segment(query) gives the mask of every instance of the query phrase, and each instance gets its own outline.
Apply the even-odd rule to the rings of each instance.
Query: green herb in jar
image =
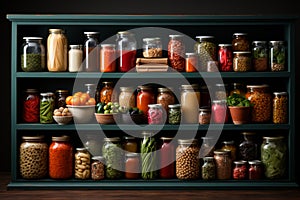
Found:
[[[23,53],[21,56],[21,66],[23,71],[28,72],[38,71],[42,71],[43,70],[40,70],[44,68],[43,63],[43,59],[44,59],[41,54],[35,54],[31,53],[33,54],[26,54],[25,57]]]

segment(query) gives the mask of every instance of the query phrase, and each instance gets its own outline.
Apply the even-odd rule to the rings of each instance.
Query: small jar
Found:
[[[218,56],[219,70],[221,72],[228,72],[233,71],[233,57],[232,44],[219,44]]]
[[[273,92],[273,113],[272,118],[273,123],[278,124],[283,124],[288,122],[288,97],[287,92]]]
[[[148,180],[151,179],[156,179],[158,176],[158,158],[157,143],[155,137],[153,137],[153,133],[151,132],[142,132],[143,138],[141,142],[140,148],[141,162],[141,175],[142,179]]]
[[[82,142],[84,142],[84,146],[88,149],[88,153],[89,152],[91,156],[96,156],[101,155],[101,148],[100,143],[101,137],[95,134],[86,134],[85,140]]]
[[[231,157],[232,161],[235,161],[237,157],[237,147],[235,146],[235,142],[232,140],[228,141],[224,141],[222,142],[223,144],[221,149],[226,150],[230,150],[231,154]]]
[[[109,102],[117,102],[116,97],[114,93],[114,91],[113,82],[110,82],[106,81],[101,83],[105,84],[103,85],[105,86],[101,89],[100,94],[100,102],[108,103]]]
[[[241,160],[237,161],[234,161],[235,166],[233,170],[233,179],[239,180],[243,180],[248,178],[248,176],[247,161]]]
[[[262,179],[263,169],[262,162],[259,160],[255,160],[251,161],[248,161],[249,165],[248,176],[249,180],[257,180]]]
[[[244,96],[245,96],[246,92],[246,86],[245,88],[244,84],[240,83],[232,83],[232,86],[230,91],[230,95],[237,94]]]
[[[129,152],[134,153],[138,153],[138,146],[137,141],[135,137],[126,136],[125,138],[124,136],[124,140],[122,146],[123,144],[123,150]]]
[[[229,113],[227,105],[226,100],[215,100],[212,102],[212,106],[211,113],[212,117],[211,118],[214,123],[219,123],[223,124],[228,123],[229,119]]]
[[[149,109],[148,110],[148,124],[163,124],[166,120],[166,115],[164,113],[163,108],[161,104],[148,104]]]
[[[168,105],[171,105],[175,103],[175,97],[173,93],[172,88],[169,88],[166,87],[162,88],[158,88],[157,100],[156,101],[157,104],[161,104],[166,114],[167,112],[168,114]]]
[[[215,149],[215,145],[217,141],[215,138],[211,137],[201,137],[202,141],[202,144],[200,150],[200,155],[199,153],[200,158],[208,157],[212,157],[214,154]]]
[[[211,115],[211,109],[208,107],[201,107],[199,110],[199,124],[208,124],[210,123]]]
[[[194,48],[199,57],[199,70],[202,71],[206,71],[207,67],[208,61],[217,61],[217,47],[215,41],[215,37],[213,36],[196,36],[197,42]]]
[[[168,52],[168,58],[169,66],[175,70],[179,72],[184,72],[185,70],[185,47],[186,49],[183,39],[183,35],[169,35]]]
[[[53,137],[52,136],[52,141],[49,147],[49,177],[53,179],[68,179],[72,177],[73,173],[73,160],[74,156],[73,151],[73,147],[70,142],[70,138],[71,137],[63,135],[65,136]]]
[[[48,172],[48,146],[46,142],[44,140],[44,136],[42,135],[40,136],[22,136],[22,142],[20,146],[19,162],[20,166],[20,175],[25,179],[39,179],[44,178],[47,176]]]
[[[256,71],[268,71],[268,53],[267,42],[265,41],[253,41],[252,44],[252,60],[253,70]]]
[[[246,33],[234,33],[233,36],[232,43],[232,47],[233,51],[250,51],[250,43],[248,38],[248,34]]]
[[[256,133],[252,132],[242,132],[243,138],[243,139],[239,145],[238,149],[239,155],[239,159],[249,161],[258,159],[258,145],[255,137],[256,135]]]
[[[127,109],[136,107],[136,98],[134,92],[134,88],[130,87],[120,87],[119,102],[118,100],[120,107],[124,107],[127,108]]]
[[[162,140],[162,144],[160,148],[160,163],[159,172],[160,178],[166,179],[170,179],[175,177],[175,161],[176,157],[175,152],[176,149],[175,148],[174,142],[172,142],[173,138],[165,137],[161,137],[160,139]]]
[[[67,90],[56,90],[55,101],[55,108],[66,107],[66,99],[69,95],[69,91]]]
[[[228,96],[229,92],[229,88],[228,84],[218,83],[219,84],[215,84],[214,96],[215,100],[226,100]]]
[[[143,56],[146,58],[158,58],[162,57],[162,46],[161,39],[158,37],[154,37],[156,38],[143,38]]]
[[[125,156],[125,178],[128,179],[138,179],[140,176],[140,161],[139,154],[137,153],[126,153]]]
[[[214,156],[216,167],[216,178],[222,180],[229,179],[231,178],[232,166],[232,161],[230,155],[230,151],[222,150],[217,150],[215,151],[214,152]]]
[[[233,54],[234,55],[233,60],[233,70],[236,72],[245,72],[250,71],[252,70],[252,66],[251,53],[250,51],[234,51]]]
[[[83,59],[83,54],[82,45],[69,45],[70,48],[68,52],[68,71],[71,72],[76,72],[81,71],[81,67]]]
[[[207,63],[207,67],[206,71],[209,72],[218,72],[219,71],[218,68],[218,64],[219,66],[218,61],[208,61]]]
[[[180,124],[181,120],[181,105],[179,104],[174,104],[172,105],[168,105],[168,123],[170,124],[177,125],[175,124]]]
[[[179,139],[178,141],[178,145],[176,149],[176,177],[179,179],[184,180],[197,179],[200,177],[201,167],[200,169],[199,152],[200,150],[197,139]]]
[[[53,114],[55,107],[55,102],[54,93],[50,92],[46,92],[48,93],[41,93],[40,96],[41,96],[40,101],[40,123],[45,124],[53,123],[54,119],[53,118]]]
[[[193,53],[186,53],[185,64],[185,71],[188,72],[197,72],[198,70],[198,58],[197,54],[192,52]]]
[[[96,101],[100,101],[99,100],[96,96],[97,91],[97,87],[96,84],[88,83],[85,84],[86,89],[86,93],[92,98],[95,98]]]
[[[182,85],[181,88],[181,110],[182,114],[181,117],[183,122],[185,123],[192,124],[190,123],[198,124],[199,118],[200,97],[200,93],[199,86],[195,84],[196,85]]]
[[[39,93],[37,89],[26,89],[24,93],[25,93],[23,99],[23,107],[22,118],[23,122],[32,123],[36,123],[40,121],[39,116],[40,118],[40,98]]]
[[[85,37],[84,46],[84,56],[83,71],[88,72],[93,72],[100,71],[99,68],[99,59],[100,61],[99,54],[99,40],[98,40],[100,32],[84,32]]]
[[[75,159],[74,164],[75,162],[75,168],[74,166],[75,172],[75,178],[78,179],[89,179],[90,177],[90,171],[91,157],[90,153],[89,153],[87,148],[76,148]]]
[[[286,59],[287,53],[285,41],[270,41],[269,44],[269,62],[271,71],[275,72],[278,71],[282,71],[286,70]]]
[[[92,157],[91,172],[91,179],[94,180],[101,180],[105,179],[105,161],[103,156],[94,156]]]
[[[28,72],[43,71],[45,70],[45,48],[43,44],[42,43],[43,38],[41,37],[23,37],[24,43],[22,44],[21,61],[21,67],[24,72]]]
[[[115,44],[101,44],[100,55],[100,72],[115,72],[116,70],[116,48]]]
[[[154,92],[151,86],[138,86],[138,92],[136,101],[137,107],[140,110],[144,113],[145,117],[147,117],[148,111],[148,104],[155,104],[156,101],[155,97]]]
[[[216,169],[214,161],[214,157],[205,157],[203,158],[204,164],[202,166],[202,179],[205,180],[211,180],[215,179]]]

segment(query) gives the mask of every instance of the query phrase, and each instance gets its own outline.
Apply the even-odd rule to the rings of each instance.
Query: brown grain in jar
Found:
[[[250,49],[250,44],[248,38],[248,34],[246,33],[234,33],[233,36],[232,43],[232,47],[233,51],[249,51]]]
[[[215,151],[214,152],[214,156],[216,167],[216,178],[219,179],[230,179],[231,177],[232,165],[232,161],[230,155],[230,151],[228,151],[219,149]]]
[[[273,123],[278,124],[283,124],[288,122],[288,97],[287,92],[274,92],[273,95],[274,95],[273,100]]]
[[[230,150],[231,154],[231,157],[232,161],[235,161],[237,157],[237,147],[235,145],[234,141],[232,140],[228,141],[223,141],[223,145],[221,149],[226,150]]]
[[[251,53],[250,51],[237,51],[233,52],[234,56],[233,61],[233,70],[236,72],[245,72],[250,71],[252,70],[252,66]]]
[[[175,99],[174,95],[172,91],[172,88],[158,88],[157,103],[157,104],[161,104],[165,110],[166,113],[168,113],[168,105],[171,105],[175,103]]]

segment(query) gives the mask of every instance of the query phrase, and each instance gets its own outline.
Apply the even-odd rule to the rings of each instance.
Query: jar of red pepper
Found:
[[[149,109],[148,110],[148,124],[163,124],[166,120],[166,115],[163,111],[163,108],[161,104],[148,104]]]
[[[227,100],[214,100],[212,103],[212,110],[211,108],[212,119],[214,123],[228,123],[229,119],[229,115],[227,106],[226,101]]]
[[[165,137],[161,137],[162,143],[160,150],[160,174],[160,178],[166,179],[170,179],[175,177],[175,161],[176,157],[175,152],[175,146],[173,142],[172,143],[173,138]]]
[[[39,122],[40,110],[40,99],[38,90],[34,89],[26,89],[25,92],[23,103],[23,115],[22,117],[24,122],[32,123],[36,123]]]
[[[69,141],[70,140],[69,136],[61,136],[59,137],[52,137],[52,142],[49,148],[49,174],[50,178],[57,179],[68,179],[72,177],[73,171],[73,156],[74,158],[73,151],[73,147]]]
[[[232,44],[219,44],[218,57],[219,67],[219,71],[224,72],[234,71],[233,70],[233,59]]]
[[[239,180],[243,179],[247,179],[247,174],[248,176],[247,171],[248,173],[247,165],[247,161],[241,160],[237,161],[234,161],[235,166],[233,170],[233,179],[239,179]]]
[[[262,178],[262,173],[263,171],[262,166],[262,162],[259,160],[251,160],[253,161],[248,161],[249,165],[250,165],[248,173],[249,175],[249,180],[258,180]]]

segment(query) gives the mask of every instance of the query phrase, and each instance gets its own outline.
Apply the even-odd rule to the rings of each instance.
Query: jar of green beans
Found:
[[[53,123],[54,122],[53,118],[53,114],[55,107],[55,102],[54,93],[50,92],[45,92],[47,93],[41,93],[40,96],[41,96],[40,101],[40,123],[45,124]]]

